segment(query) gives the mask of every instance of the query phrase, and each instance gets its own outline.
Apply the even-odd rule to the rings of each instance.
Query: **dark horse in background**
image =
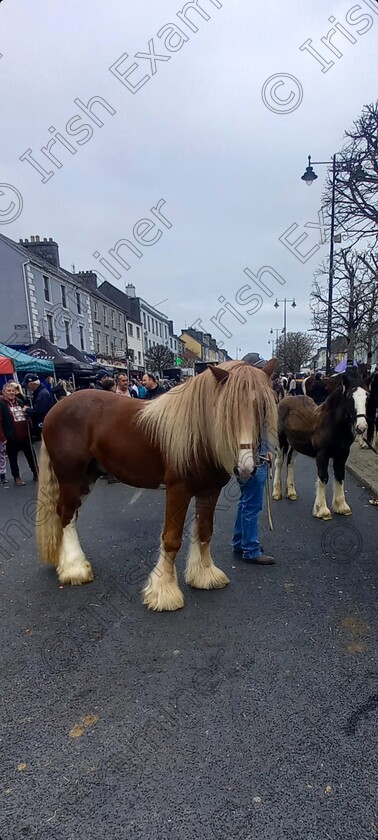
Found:
[[[365,436],[359,435],[357,439],[361,449],[362,448],[374,447],[378,450],[378,369],[369,375],[367,365],[361,363],[356,370],[356,375],[360,377],[363,381],[364,387],[368,389],[368,398],[366,408],[367,428],[365,441]],[[325,390],[330,394],[339,384],[341,374],[333,374],[323,379]],[[312,392],[315,381],[315,376],[313,375],[308,377],[303,381],[302,386],[303,393],[308,396],[312,397]]]
[[[367,384],[369,388],[369,396],[367,410],[367,420],[368,426],[366,438],[368,445],[374,446],[377,451],[378,447],[378,370],[376,370],[367,378]]]
[[[297,499],[294,478],[294,465],[296,452],[316,459],[318,476],[316,496],[313,511],[315,517],[323,519],[332,519],[332,514],[327,505],[326,494],[329,460],[333,458],[334,484],[332,510],[337,514],[350,515],[351,510],[345,499],[344,487],[345,465],[356,434],[361,435],[367,430],[367,408],[368,394],[365,381],[358,376],[339,375],[334,388],[324,402],[318,407],[309,396],[286,397],[278,406],[278,434],[279,448],[276,455],[273,498],[277,500],[282,499],[282,469],[286,458],[287,469],[286,496],[292,500]]]

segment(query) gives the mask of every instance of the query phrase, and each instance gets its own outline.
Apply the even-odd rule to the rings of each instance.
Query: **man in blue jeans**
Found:
[[[263,502],[264,492],[268,475],[268,465],[266,460],[259,462],[254,475],[245,481],[238,479],[238,483],[240,487],[240,494],[232,544],[234,552],[242,555],[242,559],[246,562],[262,565],[271,565],[275,563],[274,557],[265,555],[259,540],[258,523],[258,517],[263,508]],[[257,454],[267,458],[271,459],[267,442],[263,441]],[[247,361],[257,367],[263,367],[265,362],[258,358],[255,362],[246,357],[242,360]],[[248,354],[254,356],[259,354]]]

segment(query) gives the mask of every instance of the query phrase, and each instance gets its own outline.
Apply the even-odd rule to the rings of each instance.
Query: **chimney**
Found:
[[[125,287],[125,291],[126,295],[130,298],[135,298],[136,294],[136,290],[135,286],[131,283],[128,283]]]
[[[59,246],[51,237],[48,241],[45,237],[42,242],[39,236],[30,236],[30,243],[26,238],[23,243],[23,246],[29,250],[31,254],[35,254],[44,260],[57,268],[60,268],[59,251]]]
[[[98,286],[97,283],[97,276],[95,272],[91,271],[80,271],[75,273],[71,276],[79,278],[77,279],[90,290],[93,291],[97,291]]]

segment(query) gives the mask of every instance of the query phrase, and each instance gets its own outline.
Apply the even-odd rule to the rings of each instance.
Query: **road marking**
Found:
[[[133,504],[139,499],[143,492],[143,489],[140,489],[136,490],[132,498],[129,502],[128,504],[130,505]]]

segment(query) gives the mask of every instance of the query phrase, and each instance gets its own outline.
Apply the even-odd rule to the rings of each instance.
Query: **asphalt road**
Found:
[[[265,513],[262,519],[265,550],[276,554],[276,567],[250,567],[233,557],[230,544],[235,508],[233,485],[229,485],[216,516],[213,557],[232,580],[226,590],[207,592],[192,590],[183,584],[184,549],[177,564],[185,596],[185,608],[175,613],[148,613],[138,594],[158,547],[164,504],[164,491],[144,491],[137,500],[133,489],[99,482],[80,514],[79,527],[83,547],[94,566],[96,581],[89,586],[60,588],[54,571],[38,565],[32,530],[36,485],[0,491],[1,527],[1,732],[2,806],[0,810],[0,840],[35,838],[42,840],[169,840],[376,840],[378,836],[378,798],[377,523],[378,511],[367,504],[367,499],[351,477],[346,478],[353,516],[320,523],[311,517],[315,479],[313,462],[298,457],[298,502],[273,502],[275,532],[267,531]],[[4,527],[13,537],[13,547],[4,540]]]

